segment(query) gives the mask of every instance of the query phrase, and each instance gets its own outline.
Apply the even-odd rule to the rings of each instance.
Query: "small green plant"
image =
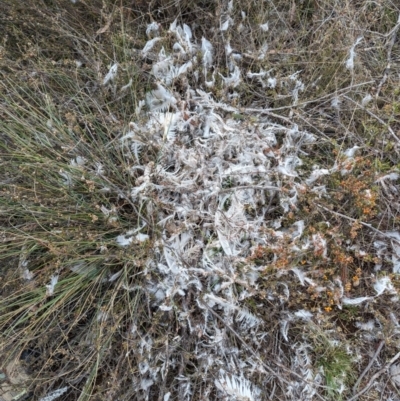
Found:
[[[325,378],[328,396],[333,400],[337,400],[342,399],[341,394],[347,388],[354,382],[354,375],[352,357],[344,350],[342,346],[338,346],[327,344],[327,346],[323,348],[315,348],[318,355],[316,359],[316,365],[322,369],[322,373]]]
[[[335,339],[329,337],[324,330],[310,322],[307,326],[315,361],[315,370],[319,372],[324,379],[327,397],[332,400],[341,400],[343,396],[353,383],[355,379],[354,370],[354,358],[347,349],[343,337]]]

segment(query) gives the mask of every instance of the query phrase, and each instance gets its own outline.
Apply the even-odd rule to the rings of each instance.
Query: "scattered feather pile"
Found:
[[[277,384],[281,385],[282,366],[296,374],[285,389],[288,399],[311,400],[322,383],[322,371],[313,371],[309,343],[291,343],[289,332],[293,324],[312,322],[314,314],[304,309],[288,313],[284,307],[294,296],[284,279],[290,271],[281,270],[275,277],[277,291],[262,292],[264,267],[252,262],[258,249],[268,247],[273,262],[280,259],[283,246],[288,256],[312,253],[327,261],[327,239],[320,233],[305,235],[304,220],[298,221],[288,227],[281,227],[281,216],[297,209],[298,195],[306,190],[323,195],[326,191],[319,178],[339,171],[347,175],[354,165],[357,146],[347,150],[329,170],[316,167],[309,173],[298,172],[308,147],[319,139],[295,125],[280,125],[256,110],[237,107],[232,101],[240,96],[235,91],[242,81],[242,73],[230,46],[226,44],[228,76],[221,75],[213,66],[214,48],[208,38],[202,37],[200,43],[196,42],[189,26],[174,21],[167,32],[173,40],[170,52],[165,49],[166,40],[159,35],[159,24],[150,24],[146,33],[151,38],[142,51],[142,56],[153,58],[151,73],[157,83],[140,103],[136,112],[138,119],[130,124],[128,133],[121,138],[120,145],[131,164],[129,170],[136,183],[129,193],[129,199],[155,221],[161,235],[153,244],[154,257],[149,260],[144,273],[148,278],[146,290],[151,296],[150,306],[162,314],[167,323],[173,319],[186,330],[186,335],[171,337],[168,352],[160,354],[150,335],[135,326],[130,335],[141,337],[141,346],[138,352],[132,350],[139,362],[139,372],[134,379],[138,399],[149,400],[152,385],[161,385],[169,370],[178,369],[182,347],[189,353],[194,370],[192,374],[181,373],[164,397],[177,393],[180,400],[191,399],[195,381],[202,380],[204,397],[217,391],[220,399],[239,400],[268,399],[268,393],[261,395],[259,388],[273,388]],[[318,295],[329,290],[337,307],[360,304],[393,289],[389,279],[377,281],[370,296],[359,300],[346,298],[340,278],[321,287],[313,280],[311,271],[300,265],[291,269],[299,286]],[[259,308],[264,304],[259,294],[278,305],[280,328],[277,333],[292,351],[279,351],[281,358],[276,366],[265,353],[273,339],[265,330]],[[153,239],[139,229],[120,234],[115,240],[122,247]],[[293,104],[297,104],[304,87],[297,73],[288,77],[284,84],[291,88]],[[275,88],[277,81],[270,72],[247,72],[247,78],[258,80],[263,87]],[[217,78],[226,93],[217,99],[207,91],[215,86]],[[106,77],[103,84],[113,79],[116,63]],[[228,15],[220,30],[226,32],[231,22]],[[77,158],[71,164],[78,168],[84,164],[84,160]],[[156,155],[152,160],[147,157],[150,150]],[[259,27],[267,32],[268,22]],[[391,181],[381,178],[382,184]],[[144,218],[141,227],[148,225]],[[260,54],[268,48],[264,44]]]
[[[50,332],[41,342],[41,373],[47,384],[41,400],[65,399],[72,392],[110,399],[259,401],[280,399],[305,401],[350,398],[371,378],[386,375],[386,386],[400,387],[398,358],[389,355],[399,344],[400,329],[398,303],[400,263],[399,205],[398,139],[392,129],[392,142],[376,128],[377,121],[390,131],[389,106],[376,110],[378,95],[358,76],[368,55],[380,45],[368,46],[376,33],[348,41],[348,51],[332,61],[347,79],[326,79],[325,53],[296,47],[308,39],[286,40],[294,33],[301,6],[290,7],[289,25],[280,14],[284,8],[265,3],[262,15],[254,4],[241,11],[241,3],[227,0],[216,7],[215,20],[187,25],[176,20],[168,26],[153,21],[143,29],[143,35],[123,41],[141,48],[127,51],[135,63],[118,53],[105,69],[92,93],[113,101],[98,114],[81,115],[78,95],[68,102],[75,114],[37,113],[38,117],[49,114],[35,129],[19,135],[22,112],[15,115],[10,137],[18,139],[27,153],[35,139],[44,149],[18,171],[13,191],[4,191],[12,206],[3,213],[14,236],[3,236],[3,249],[16,242],[4,259],[19,257],[17,271],[28,292],[21,295],[5,283],[3,327],[9,331],[4,336],[37,354],[35,341],[43,330]],[[392,48],[398,25],[387,34],[379,34]],[[60,193],[60,204],[38,196],[47,188],[52,199]],[[369,135],[368,143],[383,144],[381,149],[368,149],[361,128]],[[307,54],[319,60],[311,74]],[[46,161],[52,161],[57,173],[46,174]],[[106,33],[115,15],[111,12],[108,23],[96,33]],[[49,386],[48,378],[56,374],[63,378]],[[5,160],[15,154],[10,141]],[[169,22],[169,11],[164,8],[160,15]],[[62,345],[44,339],[62,337]],[[35,218],[28,228],[18,222]],[[20,185],[25,179],[33,181],[33,187]],[[131,121],[121,125],[128,109]],[[106,121],[105,132],[96,131]],[[358,118],[362,113],[374,122]],[[329,131],[334,125],[344,132]]]
[[[359,145],[340,151],[333,166],[302,168],[309,148],[318,143],[319,138],[283,117],[281,125],[262,109],[240,107],[240,86],[245,78],[264,88],[285,87],[295,107],[304,88],[299,71],[285,78],[276,79],[271,71],[242,71],[240,54],[234,52],[227,39],[224,44],[226,60],[224,72],[214,66],[215,48],[206,37],[196,40],[189,26],[174,21],[163,37],[160,25],[154,22],[147,26],[146,34],[149,39],[139,54],[150,63],[154,86],[138,103],[135,120],[117,144],[127,162],[127,171],[134,185],[123,196],[141,212],[135,228],[119,234],[114,242],[126,251],[139,245],[148,246],[151,251],[142,273],[145,278],[142,290],[148,298],[148,307],[157,315],[164,332],[162,339],[153,336],[140,325],[133,324],[129,336],[138,346],[128,350],[127,356],[135,359],[138,369],[132,379],[136,400],[149,400],[154,398],[154,388],[164,388],[162,399],[190,400],[195,392],[206,400],[213,393],[219,400],[249,400],[272,399],[277,385],[289,400],[312,400],[324,384],[325,373],[323,364],[317,368],[313,347],[308,338],[294,338],[291,334],[292,327],[314,327],[324,310],[314,307],[311,311],[295,301],[301,291],[315,300],[328,298],[325,310],[347,306],[356,307],[367,304],[376,298],[389,295],[397,300],[397,292],[388,276],[375,279],[367,296],[350,297],[341,277],[321,280],[313,265],[306,262],[310,257],[328,266],[332,261],[327,232],[309,230],[304,219],[283,224],[283,219],[299,209],[299,200],[305,193],[330,198],[322,179],[333,174],[347,177],[356,166]],[[393,263],[393,274],[400,271],[400,235],[393,231],[377,238],[374,243],[377,256]],[[375,180],[390,197],[397,191],[392,182],[398,179],[398,174],[392,173]],[[234,22],[230,14],[233,8],[229,5],[221,18],[220,30],[222,37]],[[70,161],[70,168],[83,171],[89,168],[87,158],[77,156]],[[114,63],[104,78],[103,85],[117,82],[118,63]],[[106,208],[103,204],[100,209],[110,224],[116,222],[116,205]],[[46,285],[46,293],[49,297],[56,293],[59,275],[55,273]],[[76,183],[71,172],[60,170],[62,185],[72,187]],[[265,43],[252,55],[245,56],[263,61],[269,46]],[[91,269],[84,263],[69,267],[76,274],[87,275]],[[23,279],[32,280],[25,258],[21,257],[20,268]],[[275,329],[267,328],[264,309],[274,312]],[[358,323],[360,331],[366,331],[364,338],[373,338],[374,332],[368,323]],[[337,395],[345,390],[345,377],[335,377]],[[119,270],[102,281],[114,284],[123,272]],[[346,66],[351,69],[359,38],[352,48]],[[101,162],[94,167],[95,175],[103,177],[105,173]],[[101,312],[97,317],[98,322],[106,321],[109,314]],[[121,286],[125,292],[138,291],[137,286]],[[179,372],[174,379],[168,378],[169,387],[165,388],[166,379],[171,372]],[[335,98],[331,106],[340,112],[339,99]],[[266,22],[258,27],[263,33],[270,29]],[[365,196],[372,198],[371,190],[365,190]],[[57,390],[47,398],[59,397]],[[156,229],[148,230],[150,220]],[[119,90],[126,91],[132,81]],[[275,266],[267,275],[267,266]]]
[[[205,398],[216,391],[219,399],[236,400],[268,399],[269,394],[259,391],[284,385],[287,399],[311,400],[323,383],[324,370],[313,369],[311,344],[290,341],[290,327],[301,323],[305,326],[317,318],[309,310],[286,311],[294,295],[286,279],[291,271],[297,285],[317,297],[330,292],[332,306],[359,305],[385,293],[396,294],[389,277],[377,280],[368,297],[348,298],[339,277],[322,286],[313,278],[314,272],[301,264],[275,274],[276,290],[263,291],[265,265],[256,264],[254,256],[261,249],[268,249],[270,262],[279,263],[283,253],[289,258],[299,258],[310,253],[322,260],[329,260],[327,238],[321,233],[305,233],[305,224],[302,219],[282,228],[282,216],[297,209],[299,195],[307,191],[324,197],[327,189],[321,183],[321,177],[339,172],[344,176],[354,168],[358,146],[343,151],[330,169],[314,166],[311,172],[300,171],[308,147],[318,141],[317,137],[295,125],[282,125],[272,121],[262,110],[237,107],[238,93],[234,90],[242,83],[243,75],[237,62],[241,57],[226,42],[226,77],[213,67],[214,45],[206,38],[196,41],[189,26],[174,21],[168,31],[168,40],[160,36],[160,25],[151,23],[146,32],[149,40],[141,52],[142,56],[152,59],[151,73],[156,83],[136,109],[137,121],[129,123],[129,130],[119,141],[129,163],[129,172],[136,183],[129,193],[129,199],[155,221],[161,236],[156,239],[138,229],[122,233],[115,240],[120,247],[128,247],[133,243],[151,241],[153,253],[143,273],[147,277],[146,292],[151,295],[150,307],[159,312],[167,331],[173,318],[186,334],[177,336],[167,333],[168,352],[159,352],[150,334],[133,325],[131,337],[141,339],[139,350],[129,350],[138,359],[139,371],[133,380],[137,399],[149,400],[153,385],[161,386],[170,370],[178,371],[183,348],[190,355],[193,372],[179,374],[163,398],[176,394],[180,400],[191,399],[195,382],[202,381],[202,393]],[[270,344],[276,340],[264,328],[265,317],[260,314],[265,299],[276,304],[278,327],[279,347],[273,361],[268,355]],[[298,72],[281,81],[291,90],[293,105],[297,104],[304,87]],[[269,70],[244,74],[247,78],[256,80],[264,87],[275,88],[279,83]],[[226,32],[232,22],[228,8],[219,31]],[[222,86],[224,92],[218,100],[208,91],[217,84]],[[118,69],[115,63],[102,84],[113,81]],[[70,163],[77,168],[84,166],[84,158],[77,158]],[[388,248],[388,242],[375,241],[382,253]],[[382,186],[389,187],[392,176],[379,179]],[[269,46],[263,44],[257,58],[262,59]],[[292,371],[291,380],[283,385],[282,376]],[[394,249],[398,249],[398,238],[389,235]],[[394,272],[398,270],[398,256],[393,256]],[[51,293],[56,281],[56,275],[47,287]],[[66,185],[72,185],[69,176],[62,172]],[[259,27],[264,32],[269,30],[267,22]],[[342,392],[345,387],[342,379],[337,379]],[[147,226],[146,217],[139,223],[142,228]],[[352,47],[350,58],[354,58]]]

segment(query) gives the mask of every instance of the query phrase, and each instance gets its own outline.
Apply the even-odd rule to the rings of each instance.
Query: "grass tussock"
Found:
[[[395,399],[398,390],[400,257],[399,205],[400,93],[398,78],[400,11],[395,2],[344,1],[136,1],[4,1],[0,6],[0,75],[0,396],[5,400],[275,400],[372,400],[379,393],[383,399]]]

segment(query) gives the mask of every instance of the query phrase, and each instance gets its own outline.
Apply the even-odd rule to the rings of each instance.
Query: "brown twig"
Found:
[[[344,218],[353,222],[356,222],[376,232],[386,238],[399,242],[398,240],[376,228],[372,226],[372,225],[346,215],[339,212],[337,212],[319,204],[316,204],[316,206],[324,210],[336,215]]]
[[[400,358],[400,352],[399,352],[381,369],[373,375],[367,384],[363,389],[353,396],[346,401],[354,401],[358,399],[361,395],[368,391],[378,377],[388,369],[396,360]]]
[[[370,116],[374,118],[385,127],[386,127],[393,138],[399,143],[400,143],[400,138],[397,137],[397,136],[389,124],[388,124],[375,114],[373,113],[369,110],[349,97],[345,95],[343,95],[344,98],[350,101],[355,104],[364,111],[368,113]]]
[[[358,388],[363,378],[370,369],[378,356],[385,343],[384,340],[381,340],[376,351],[370,361],[366,368],[364,370],[359,377],[357,381],[353,387],[353,394],[356,394]]]

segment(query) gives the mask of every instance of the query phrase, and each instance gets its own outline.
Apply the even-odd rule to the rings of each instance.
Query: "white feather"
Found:
[[[118,63],[114,63],[110,68],[109,71],[105,77],[103,81],[103,85],[105,85],[109,83],[110,81],[114,81],[117,75],[118,67]]]
[[[38,401],[52,401],[58,398],[62,395],[67,391],[69,387],[67,386],[53,391],[48,394],[47,396],[40,398],[40,400]]]
[[[255,401],[257,400],[261,392],[260,390],[249,381],[243,377],[233,376],[235,375],[222,374],[219,379],[215,379],[215,385],[218,390],[222,391],[222,393],[227,395],[233,397],[232,400]]]
[[[48,296],[52,296],[54,293],[55,286],[58,282],[58,278],[59,278],[58,274],[55,274],[51,276],[51,280],[49,284],[47,285],[46,286],[46,295]]]
[[[211,67],[211,66],[213,62],[213,47],[211,43],[206,39],[203,36],[202,41],[202,45],[203,63],[204,67],[208,68]]]
[[[151,36],[153,32],[158,32],[160,27],[158,23],[154,22],[151,23],[147,25],[146,34],[149,38]]]
[[[147,55],[158,41],[162,40],[161,39],[159,36],[148,41],[145,45],[142,51],[142,56],[144,57],[148,56]]]
[[[219,74],[222,78],[226,86],[235,87],[239,85],[241,81],[240,75],[242,75],[238,66],[236,66],[235,65],[234,70],[231,74],[230,77],[225,77],[220,74]]]
[[[349,56],[347,60],[346,61],[346,68],[352,71],[354,68],[354,59],[356,55],[355,50],[356,46],[360,43],[363,38],[364,37],[358,37],[356,41],[351,48],[349,52]]]
[[[358,305],[362,303],[371,299],[373,298],[369,297],[360,297],[351,299],[346,297],[342,298],[342,304],[345,305]]]
[[[146,101],[147,105],[151,111],[162,111],[167,109],[171,106],[175,106],[177,102],[174,96],[160,84],[157,84],[157,88],[151,92],[146,94]]]

